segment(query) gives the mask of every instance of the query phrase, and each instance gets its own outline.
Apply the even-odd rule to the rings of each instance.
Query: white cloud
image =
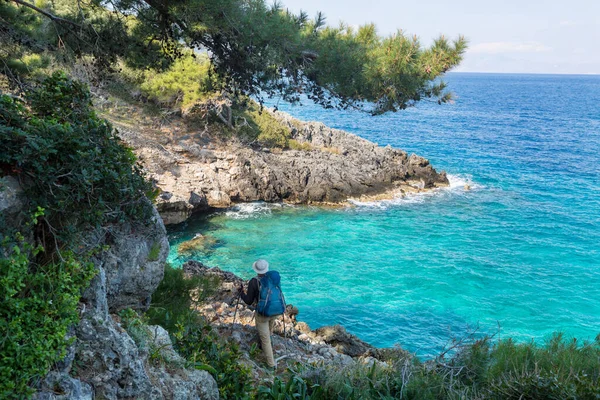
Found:
[[[524,43],[510,42],[488,42],[486,43],[482,43],[471,46],[468,50],[471,53],[490,54],[513,53],[535,53],[552,51],[552,48],[544,45],[538,42],[528,42]]]
[[[567,27],[579,25],[574,21],[572,20],[563,20],[559,22],[559,26],[563,27]]]

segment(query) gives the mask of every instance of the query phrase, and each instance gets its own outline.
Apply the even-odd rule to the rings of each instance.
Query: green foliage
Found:
[[[205,370],[211,373],[217,381],[221,398],[227,399],[246,399],[251,391],[249,369],[240,362],[241,353],[237,344],[225,341],[209,326],[201,315],[193,309],[194,305],[201,303],[209,296],[214,294],[219,282],[217,277],[186,277],[181,269],[174,268],[167,264],[165,268],[165,275],[159,286],[153,295],[151,306],[146,314],[149,324],[158,324],[166,328],[171,335],[175,348],[188,362],[188,367]],[[131,320],[136,321],[136,314]]]
[[[512,399],[517,399],[522,395],[527,398],[563,399],[570,398],[597,398],[600,394],[600,340],[590,343],[579,343],[575,340],[565,340],[562,335],[558,334],[553,336],[545,346],[537,347],[534,343],[522,344],[517,344],[510,340],[503,341],[494,346],[490,353],[490,362],[486,378],[490,393],[497,398]]]
[[[51,59],[50,57],[44,54],[29,53],[24,51],[19,58],[14,57],[6,60],[6,66],[16,73],[23,76],[34,75],[42,70],[46,69],[50,65]]]
[[[182,270],[174,268],[167,264],[165,268],[165,275],[152,297],[151,307],[145,315],[149,323],[163,326],[171,335],[175,349],[188,361],[188,367],[205,370],[212,374],[217,381],[221,398],[227,399],[246,399],[251,391],[249,369],[240,362],[241,353],[236,343],[224,341],[206,322],[193,306],[203,302],[206,298],[214,294],[219,282],[217,277],[186,277]],[[126,311],[125,317],[135,325],[137,316],[134,312]],[[128,326],[133,326],[128,322]]]
[[[277,377],[276,376],[271,386],[260,386],[254,399],[261,400],[288,400],[299,399],[306,400],[323,398],[323,394],[318,385],[309,386],[305,380],[299,376],[293,374],[287,381],[287,382]]]
[[[176,350],[189,361],[189,367],[211,371],[218,384],[220,397],[224,399],[248,399],[252,389],[250,382],[250,369],[240,362],[241,354],[239,347],[236,343],[223,340],[209,325],[197,322],[192,324],[178,324],[174,336]]]
[[[160,253],[160,243],[158,242],[154,242],[150,249],[148,256],[148,261],[157,261]]]
[[[66,346],[71,342],[65,338],[70,326],[78,321],[77,305],[83,289],[87,287],[94,274],[93,264],[82,261],[71,252],[62,252],[62,260],[54,262],[41,262],[44,249],[40,246],[35,247],[28,243],[20,233],[12,237],[7,236],[0,245],[0,253],[4,255],[0,260],[0,324],[0,355],[0,398],[22,398],[33,393],[29,386],[33,380],[44,376],[52,364],[64,358]],[[37,213],[34,218],[41,217],[41,213]]]
[[[76,231],[131,219],[148,219],[151,215],[151,207],[146,196],[154,196],[155,192],[151,184],[146,180],[140,167],[136,165],[132,151],[124,146],[109,123],[97,117],[91,107],[90,94],[84,85],[70,80],[64,74],[56,73],[27,93],[27,105],[8,96],[0,96],[0,141],[2,148],[0,155],[0,165],[33,183],[27,186],[27,195],[32,207],[43,207],[45,211],[45,221],[50,234],[65,241]]]
[[[319,387],[320,398],[324,399],[328,398],[361,399],[384,398],[392,398],[399,393],[396,385],[395,372],[393,369],[385,368],[377,364],[367,365],[357,364],[334,369],[329,367],[324,368],[313,374],[314,378],[309,379],[309,383],[313,385],[317,384]]]
[[[138,0],[98,1],[85,4],[71,0],[57,0],[43,4],[42,8],[51,15],[43,15],[28,7],[10,0],[1,5],[6,9],[7,33],[0,36],[0,43],[37,51],[48,49],[71,56],[92,56],[97,70],[104,72],[111,69],[119,58],[132,67],[166,72],[150,78],[145,90],[163,101],[190,104],[203,93],[208,85],[220,91],[224,89],[233,95],[246,94],[261,99],[265,96],[280,96],[295,103],[303,93],[325,107],[363,106],[367,101],[373,104],[367,110],[375,114],[403,109],[425,98],[433,98],[442,103],[450,100],[444,84],[435,80],[459,63],[466,49],[466,41],[461,37],[451,43],[442,36],[429,48],[423,48],[416,38],[399,33],[386,37],[379,36],[374,25],[365,25],[356,30],[344,25],[337,28],[325,27],[325,18],[320,14],[312,21],[303,13],[295,14],[283,9],[279,2],[269,6],[265,0],[200,0],[164,2]],[[210,57],[210,64],[194,64],[189,51],[203,52]],[[213,80],[205,75],[203,71],[211,71],[217,78]],[[60,39],[62,46],[59,52],[52,46]],[[53,24],[43,24],[49,18]]]
[[[574,340],[566,340],[560,335],[556,335],[544,346],[538,346],[533,343],[514,343],[511,339],[493,343],[489,337],[461,344],[452,355],[442,354],[437,358],[424,363],[402,351],[392,351],[384,356],[388,366],[374,364],[370,366],[358,364],[344,367],[327,366],[297,371],[285,381],[276,379],[272,386],[259,388],[257,397],[261,399],[286,399],[290,398],[311,399],[394,399],[398,398],[419,400],[434,399],[540,399],[592,399],[600,396],[600,340],[590,343],[579,343]]]
[[[238,136],[247,141],[256,142],[265,147],[270,147],[287,148],[289,144],[291,133],[290,129],[284,125],[268,111],[262,108],[253,101],[233,105],[234,118],[238,125],[234,128]]]
[[[285,148],[289,145],[290,130],[284,126],[268,112],[264,111],[263,112],[251,111],[252,121],[256,124],[260,133],[257,138],[258,142],[269,147],[276,147]]]
[[[148,347],[148,333],[146,330],[147,327],[144,321],[137,313],[137,312],[130,308],[128,308],[120,311],[118,315],[121,319],[122,325],[139,348]]]
[[[288,145],[290,149],[295,150],[305,151],[309,151],[313,149],[311,144],[306,142],[300,142],[296,140],[292,139],[290,139]]]
[[[48,33],[48,28],[39,14],[31,10],[24,10],[8,2],[0,2],[0,16],[2,14],[3,28],[0,32],[0,74],[4,74],[9,79],[10,83],[19,83],[21,78],[34,76],[49,65],[52,57],[45,51],[51,43]]]
[[[23,398],[31,394],[30,385],[45,374],[53,364],[63,357],[68,342],[66,335],[69,328],[78,321],[77,305],[83,289],[87,287],[95,271],[90,258],[103,249],[80,240],[85,233],[108,224],[149,218],[153,210],[145,195],[154,191],[136,165],[133,153],[123,145],[109,124],[97,118],[91,107],[90,96],[85,85],[69,80],[64,74],[56,73],[26,92],[24,101],[0,94],[0,172],[17,176],[24,185],[27,203],[25,212],[34,216],[31,224],[21,227],[22,234],[13,234],[0,225],[1,254],[0,267],[0,338],[0,394],[1,398]],[[42,247],[30,243],[43,243]]]
[[[215,292],[219,282],[217,277],[200,277],[198,276],[186,277],[181,268],[173,268],[170,264],[166,264],[165,266],[163,279],[152,296],[152,300],[151,305],[146,315],[150,324],[160,325],[173,334],[177,329],[177,324],[181,323],[189,325],[202,322],[196,311],[192,310],[192,305],[200,303]]]
[[[206,56],[195,56],[190,54],[176,60],[165,72],[153,71],[147,71],[144,75],[144,79],[140,86],[145,95],[156,103],[184,108],[190,107],[213,94],[216,87],[215,79],[209,75],[210,67],[210,62]]]

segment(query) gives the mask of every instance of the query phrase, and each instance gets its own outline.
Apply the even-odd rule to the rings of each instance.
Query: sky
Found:
[[[441,34],[453,39],[463,34],[469,41],[469,48],[461,64],[453,71],[462,72],[536,73],[563,74],[600,74],[600,0],[453,0],[422,0],[404,1],[382,0],[361,1],[353,0],[282,0],[283,5],[295,13],[304,9],[312,18],[319,10],[324,13],[329,25],[337,26],[341,20],[352,26],[359,26],[365,23],[375,23],[381,35],[389,35],[400,29],[411,35],[416,34],[424,45],[428,45]]]

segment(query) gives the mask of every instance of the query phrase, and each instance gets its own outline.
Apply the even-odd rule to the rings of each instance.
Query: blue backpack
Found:
[[[259,314],[267,317],[284,314],[285,308],[285,301],[280,286],[280,274],[276,271],[269,271],[263,276],[258,278],[259,288],[259,297],[257,307],[256,309]]]

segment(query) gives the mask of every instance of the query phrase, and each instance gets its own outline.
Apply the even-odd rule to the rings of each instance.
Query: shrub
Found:
[[[24,190],[28,203],[24,212],[33,216],[30,226],[21,226],[23,234],[8,232],[6,225],[0,227],[0,288],[0,375],[0,398],[25,398],[33,392],[30,386],[47,373],[53,363],[61,359],[69,342],[66,337],[68,328],[78,320],[77,306],[82,290],[87,287],[95,272],[90,257],[104,248],[83,242],[86,233],[110,224],[134,220],[145,220],[152,216],[151,204],[146,196],[156,193],[136,164],[133,152],[124,146],[109,123],[98,118],[91,107],[90,94],[85,86],[69,79],[63,73],[55,73],[28,91],[24,101],[0,94],[0,173],[17,175],[20,181],[26,183]],[[30,243],[43,243],[42,247]]]
[[[270,386],[262,386],[258,388],[255,399],[260,400],[286,400],[301,399],[303,400],[318,399],[322,398],[323,394],[318,385],[309,386],[304,379],[297,375],[293,375],[286,381],[276,377]]]
[[[160,253],[160,243],[158,242],[154,242],[149,251],[148,257],[148,261],[157,261]]]
[[[290,149],[295,150],[305,151],[309,151],[313,149],[311,144],[307,142],[300,142],[296,140],[292,139],[290,139],[288,145]]]
[[[1,244],[0,253],[4,255],[0,260],[0,316],[0,352],[0,398],[22,398],[33,393],[30,384],[45,375],[53,364],[65,356],[65,350],[70,341],[66,339],[67,332],[70,326],[78,321],[77,305],[83,289],[88,286],[94,274],[93,264],[82,261],[72,252],[68,251],[61,254],[62,259],[52,262],[44,262],[40,255],[45,251],[42,246],[34,247],[26,241],[22,235],[17,234],[12,237],[6,236]]]
[[[291,136],[291,132],[289,128],[283,124],[268,111],[263,109],[253,101],[247,101],[233,106],[234,119],[238,126],[236,129],[237,134],[243,139],[254,142],[255,141],[264,146],[269,147],[273,147],[284,148],[288,147],[289,141]]]
[[[122,309],[118,314],[121,319],[121,323],[129,335],[134,341],[138,348],[148,347],[148,339],[149,335],[147,331],[147,326],[144,322],[142,318],[136,311],[130,308]]]
[[[216,85],[214,78],[210,74],[210,62],[206,56],[194,56],[190,54],[186,56],[176,59],[169,69],[163,72],[150,71],[145,74],[145,78],[140,87],[143,92],[152,100],[157,103],[182,108],[187,108],[204,99],[214,92]]]
[[[188,360],[190,367],[206,370],[212,373],[218,384],[220,397],[224,399],[248,399],[252,390],[250,383],[250,369],[240,362],[241,354],[239,347],[236,343],[224,340],[207,324],[196,322],[189,324],[178,324],[174,337],[176,350]]]
[[[0,96],[0,141],[2,148],[0,155],[0,166],[19,175],[22,179],[30,182],[25,189],[32,208],[41,207],[45,209],[44,221],[50,235],[59,237],[65,242],[69,242],[69,235],[82,230],[131,219],[146,220],[151,216],[152,210],[146,196],[154,197],[157,193],[146,179],[131,150],[124,146],[109,123],[98,118],[91,107],[90,94],[85,85],[70,80],[63,73],[55,73],[27,94],[28,109],[23,103],[8,96]]]
[[[287,148],[291,134],[289,129],[283,125],[267,111],[263,111],[261,112],[252,110],[251,115],[259,130],[259,133],[257,137],[258,142],[269,147]]]
[[[202,277],[196,276],[186,277],[182,270],[174,268],[167,264],[165,268],[165,275],[152,297],[151,306],[146,315],[149,323],[163,326],[171,335],[175,348],[188,362],[190,367],[209,371],[217,381],[221,398],[227,399],[237,399],[248,398],[251,391],[249,369],[240,363],[241,353],[237,344],[223,340],[206,322],[193,306],[200,303],[215,292],[219,282],[217,277]]]
[[[600,395],[600,343],[598,339],[591,343],[579,343],[575,340],[567,340],[560,334],[555,334],[545,346],[537,346],[533,343],[518,344],[510,340],[501,341],[494,346],[490,353],[490,363],[486,375],[489,392],[494,396],[508,399],[521,397],[557,399],[572,398],[594,398]]]
[[[401,350],[380,351],[388,366],[374,364],[370,366],[358,364],[343,367],[327,366],[297,371],[285,380],[276,380],[272,385],[259,388],[257,395],[260,399],[286,399],[290,398],[315,399],[393,399],[397,398],[418,400],[437,399],[591,399],[600,397],[600,336],[594,343],[579,343],[574,340],[567,341],[560,335],[555,335],[544,347],[531,343],[515,343],[511,340],[498,341],[494,345],[489,337],[476,340],[461,341],[451,354],[444,352],[435,359],[423,362]]]
[[[218,277],[203,277],[193,276],[188,279],[180,268],[174,268],[169,264],[165,264],[164,277],[153,294],[151,305],[146,315],[150,324],[156,325],[160,325],[172,334],[177,331],[177,324],[180,323],[188,325],[196,323],[201,323],[201,319],[196,311],[192,309],[193,305],[201,302],[214,293],[218,285]]]

